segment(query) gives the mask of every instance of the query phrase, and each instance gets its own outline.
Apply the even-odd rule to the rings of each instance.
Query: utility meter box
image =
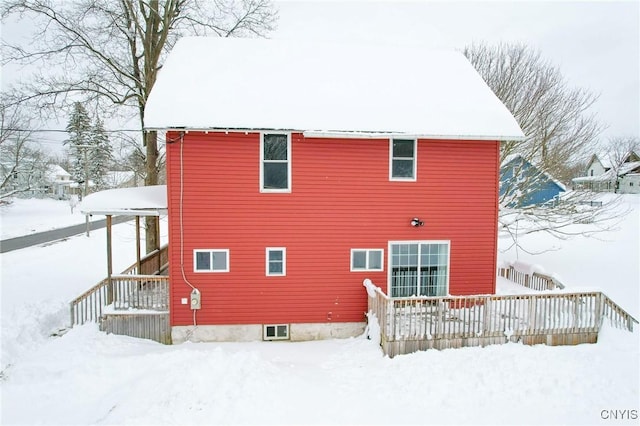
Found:
[[[198,289],[193,289],[190,296],[190,308],[193,310],[197,310],[201,309],[201,295]]]

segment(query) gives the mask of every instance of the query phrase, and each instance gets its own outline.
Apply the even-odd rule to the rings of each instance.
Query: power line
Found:
[[[67,129],[26,129],[8,128],[4,128],[3,131],[10,132],[8,131],[17,132],[55,132],[68,133]],[[125,132],[139,132],[143,129],[123,129],[107,130],[103,130],[108,133]]]

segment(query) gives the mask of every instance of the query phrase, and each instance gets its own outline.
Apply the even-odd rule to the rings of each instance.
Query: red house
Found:
[[[392,296],[495,293],[500,141],[524,137],[514,118],[460,53],[393,46],[356,46],[314,45],[263,40],[204,38],[183,38],[171,52],[152,91],[145,112],[145,128],[166,131],[172,340],[253,340],[281,338],[301,340],[358,335],[364,330],[367,299],[362,281],[367,277]]]

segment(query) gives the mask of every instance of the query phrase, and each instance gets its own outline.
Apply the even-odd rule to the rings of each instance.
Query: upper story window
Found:
[[[291,148],[290,135],[285,133],[264,133],[261,138],[261,159],[260,190],[263,192],[291,192]]]
[[[417,151],[417,141],[413,139],[390,139],[390,180],[411,181],[416,181]]]

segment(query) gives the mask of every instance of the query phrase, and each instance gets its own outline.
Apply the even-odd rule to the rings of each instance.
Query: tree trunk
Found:
[[[157,142],[157,131],[149,131],[144,134],[144,138],[146,147],[146,161],[145,165],[146,171],[145,186],[154,185],[158,185],[158,174],[157,161],[158,157]],[[152,216],[147,216],[145,222],[146,252],[149,253],[157,249],[159,249],[160,245],[158,229],[158,217]]]

